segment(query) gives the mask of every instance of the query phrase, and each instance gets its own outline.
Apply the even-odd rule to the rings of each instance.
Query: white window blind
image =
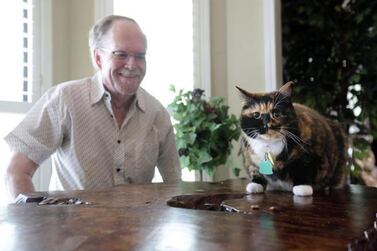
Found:
[[[3,8],[0,8],[0,29],[7,33],[5,37],[0,40],[0,48],[2,48],[2,60],[0,62],[0,69],[2,69],[2,81],[0,81],[0,143],[0,205],[9,202],[5,187],[4,176],[11,154],[9,149],[3,138],[7,134],[22,120],[25,114],[40,95],[39,91],[41,86],[40,79],[40,58],[41,26],[41,12],[43,5],[44,11],[51,11],[48,0],[14,0],[3,3]],[[33,177],[33,181],[37,190],[43,190],[48,187],[45,181],[41,182],[42,176],[41,168]],[[49,36],[49,30],[44,30],[45,37]],[[48,65],[50,62],[43,61]],[[45,48],[46,53],[50,52]]]
[[[7,32],[6,39],[0,39],[0,45],[2,49],[3,60],[0,61],[0,68],[4,70],[0,84],[1,91],[0,94],[0,100],[4,101],[21,102],[32,102],[32,81],[33,75],[32,67],[33,55],[32,51],[33,45],[33,25],[32,27],[33,13],[32,8],[33,4],[31,0],[18,0],[16,1],[8,1],[5,8],[0,8],[0,16],[1,20],[0,24],[1,30],[6,31],[12,30],[12,32]]]

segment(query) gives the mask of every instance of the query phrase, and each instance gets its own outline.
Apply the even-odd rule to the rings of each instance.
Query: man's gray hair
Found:
[[[93,26],[89,32],[89,41],[90,53],[93,65],[96,67],[94,56],[94,50],[100,48],[104,46],[104,38],[107,33],[111,28],[114,23],[115,22],[119,20],[128,21],[132,22],[139,26],[137,22],[133,19],[128,17],[117,15],[111,15],[105,17],[101,19]],[[145,35],[143,33],[145,41],[145,45],[147,45],[147,40]]]

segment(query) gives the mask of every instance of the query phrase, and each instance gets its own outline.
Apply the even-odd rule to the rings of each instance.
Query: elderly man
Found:
[[[137,23],[132,19],[121,16],[107,16],[94,25],[90,32],[89,42],[93,63],[98,70],[97,74],[92,77],[60,84],[48,90],[27,114],[25,118],[5,139],[13,152],[7,171],[7,184],[13,197],[21,193],[34,191],[32,177],[40,164],[50,156],[52,156],[53,167],[49,190],[95,189],[103,188],[125,183],[144,183],[152,181],[155,165],[159,170],[164,182],[174,182],[180,180],[181,171],[175,144],[173,128],[168,113],[161,103],[139,86],[146,74],[146,58],[147,40]]]

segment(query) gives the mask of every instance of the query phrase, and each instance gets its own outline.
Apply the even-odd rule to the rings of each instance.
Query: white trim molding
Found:
[[[264,37],[265,77],[265,85],[266,91],[271,91],[276,90],[278,86],[282,85],[282,63],[281,42],[281,22],[280,11],[281,7],[280,0],[263,0],[264,18]]]
[[[194,88],[199,88],[205,91],[206,97],[211,97],[212,93],[211,88],[211,53],[210,46],[210,0],[193,0],[193,22],[194,42],[193,40],[194,48]],[[210,176],[203,171],[203,181],[213,181],[213,177]],[[198,171],[195,171],[195,180],[200,180],[200,175]]]
[[[45,0],[41,1],[34,1],[35,7],[33,11],[33,16],[36,24],[35,27],[34,45],[36,49],[37,53],[34,57],[34,75],[33,80],[35,84],[32,86],[35,87],[32,100],[34,104],[43,94],[47,89],[53,86],[53,47],[52,43],[53,38],[52,29],[53,20],[52,13],[52,0]],[[33,177],[33,183],[37,191],[48,191],[48,189],[51,173],[51,160],[49,157],[37,170]]]
[[[40,32],[40,36],[37,36],[40,41],[38,41],[39,51],[40,56],[38,65],[40,66],[39,71],[39,84],[40,82],[38,93],[34,94],[39,98],[49,88],[53,86],[53,52],[52,45],[53,41],[52,34],[52,0],[45,0],[41,1],[41,5],[40,25],[39,24]],[[33,101],[34,104],[34,98]]]
[[[97,20],[106,16],[109,15],[113,14],[113,1],[111,0],[95,0],[95,12],[94,16],[95,20]]]
[[[193,0],[194,39],[194,87],[199,88],[204,90],[207,97],[211,97],[211,63],[210,56],[211,58],[210,47],[210,7],[209,0]]]

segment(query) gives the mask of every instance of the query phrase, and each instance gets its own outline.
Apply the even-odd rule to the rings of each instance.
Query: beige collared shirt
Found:
[[[39,165],[52,154],[53,169],[50,185],[50,190],[97,189],[125,183],[147,183],[152,181],[155,166],[157,166],[165,183],[180,180],[181,173],[175,141],[173,129],[168,112],[156,99],[140,87],[121,128],[118,127],[111,108],[111,96],[104,88],[99,73],[93,77],[62,83],[48,90],[27,114],[24,120],[9,134],[5,138],[12,151],[19,152],[25,155]]]

